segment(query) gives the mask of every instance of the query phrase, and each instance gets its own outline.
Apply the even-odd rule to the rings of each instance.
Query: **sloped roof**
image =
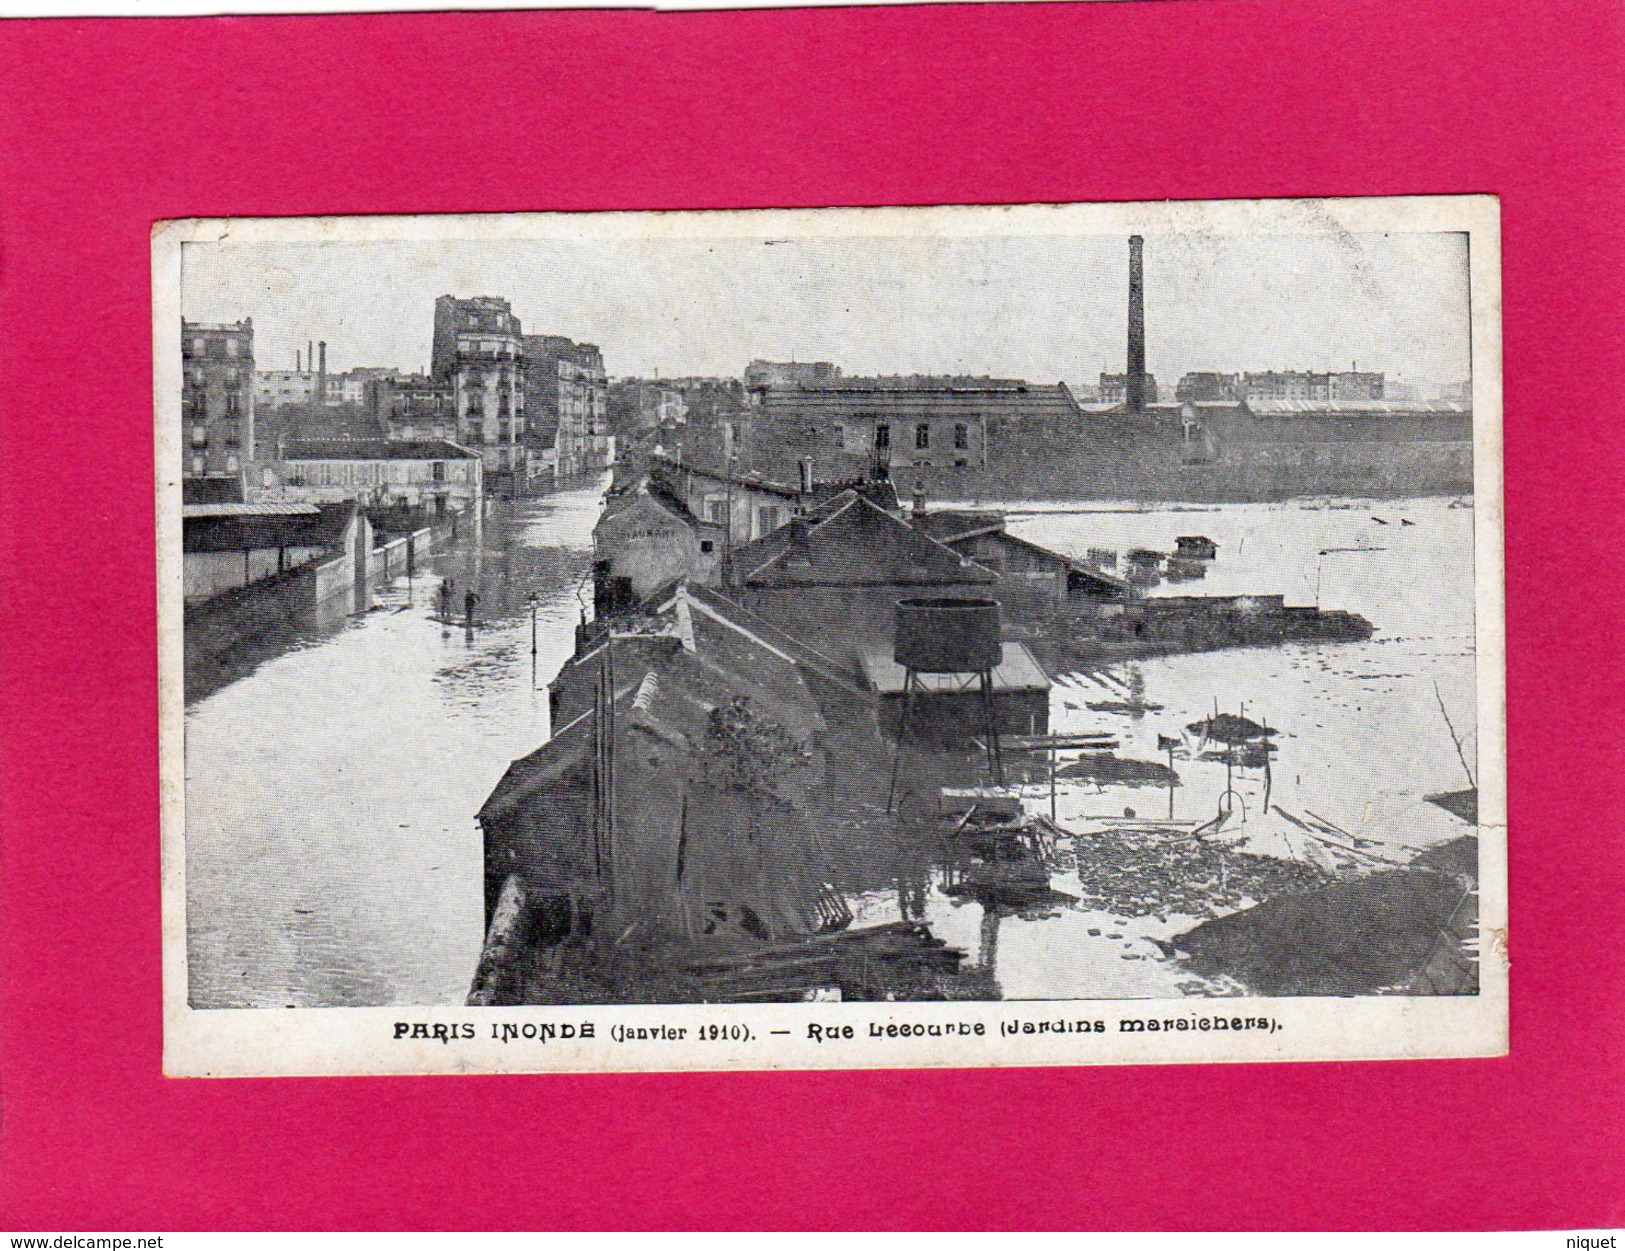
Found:
[[[692,527],[713,524],[701,521],[689,508],[683,499],[656,477],[646,475],[629,488],[611,495],[606,499],[604,511],[595,527],[595,533],[629,509],[642,503],[652,503],[670,514],[677,520]]]
[[[797,489],[750,474],[733,473],[701,463],[678,462],[662,454],[650,456],[650,463],[668,472],[693,474],[722,483],[729,483],[795,500],[801,497]]]
[[[913,514],[912,523],[915,528],[928,534],[939,542],[948,543],[973,535],[1004,530],[1005,518],[1002,512],[987,510],[942,510]]]
[[[901,506],[896,486],[892,481],[885,479],[861,478],[839,483],[816,483],[810,498],[818,507],[848,490],[856,491],[884,509],[895,510]]]
[[[354,500],[306,507],[277,505],[275,513],[266,513],[253,506],[197,506],[183,510],[183,552],[234,552],[292,547],[331,547],[341,542],[345,531],[357,508]],[[220,511],[231,507],[230,513]]]
[[[946,584],[996,581],[996,575],[895,517],[854,491],[845,491],[813,512],[734,552],[732,562],[736,578],[750,586],[844,586]]]
[[[975,538],[980,538],[1018,547],[1050,559],[1065,567],[1069,572],[1097,582],[1111,591],[1127,594],[1133,592],[1131,584],[1088,563],[1055,551],[1017,535],[1002,530],[995,533],[979,533],[967,534],[952,541],[956,543]]]

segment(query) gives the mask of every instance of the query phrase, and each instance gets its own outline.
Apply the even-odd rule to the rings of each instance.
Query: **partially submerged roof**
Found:
[[[1100,587],[1115,594],[1131,595],[1133,588],[1131,584],[1088,563],[1055,551],[1002,529],[989,527],[981,530],[972,530],[945,541],[952,545],[969,544],[972,540],[989,541],[1015,547],[1049,560],[1066,569],[1069,576],[1096,583]]]
[[[1007,641],[1002,644],[1002,660],[992,673],[994,692],[1049,691],[1051,684],[1049,678],[1025,644]],[[888,652],[866,652],[862,658],[863,671],[872,689],[882,696],[901,695],[905,689],[907,672]],[[927,673],[916,673],[916,684],[927,693],[979,691],[979,686],[967,686],[964,675]]]
[[[954,584],[996,581],[996,575],[850,490],[825,503],[818,509],[735,551],[732,561],[735,579],[748,586],[857,586]]]

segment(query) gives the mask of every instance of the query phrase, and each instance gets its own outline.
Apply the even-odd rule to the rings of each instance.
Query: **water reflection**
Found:
[[[464,526],[455,540],[405,575],[371,587],[365,610],[332,622],[303,624],[247,649],[190,703],[185,718],[189,993],[197,1007],[459,1003],[466,993],[482,938],[482,842],[473,815],[511,759],[533,749],[548,734],[546,683],[572,649],[602,489],[591,487],[534,500],[495,503],[481,528]],[[446,579],[479,595],[474,630],[439,621],[438,588]],[[536,593],[537,663],[531,657],[531,593]]]
[[[189,987],[198,1006],[461,1002],[483,940],[483,840],[473,817],[511,761],[534,751],[549,733],[545,684],[573,651],[600,492],[588,489],[494,506],[483,527],[371,593],[366,612],[300,627],[235,657],[187,708]],[[1049,715],[1052,732],[1110,739],[1114,756],[1158,769],[1064,777],[1054,784],[1054,816],[1070,831],[1105,822],[1205,822],[1226,802],[1247,825],[1247,849],[1313,867],[1334,830],[1372,857],[1404,857],[1460,835],[1463,825],[1423,799],[1466,784],[1438,704],[1444,703],[1470,758],[1475,743],[1471,513],[1428,500],[1333,509],[1283,505],[1054,513],[1013,518],[1011,531],[1063,552],[1171,550],[1177,537],[1201,531],[1220,545],[1200,585],[1148,586],[1148,594],[1278,595],[1365,614],[1377,628],[1369,641],[1232,650],[1128,662],[1056,676]],[[1000,861],[921,821],[884,839],[872,836],[886,795],[853,792],[831,821],[832,873],[856,928],[915,922],[966,955],[964,993],[1013,999],[1169,997],[1238,991],[1221,978],[1199,979],[1169,958],[1164,944],[1205,917],[1200,893],[1239,905],[1235,862],[1163,858],[1153,837],[1134,852],[1136,891],[1103,889],[1098,844],[1061,838],[1038,859]],[[1210,755],[1186,728],[1217,711],[1243,714],[1277,729],[1273,756]],[[1050,813],[1047,762],[1029,760],[1028,812]],[[830,770],[840,770],[857,743],[830,742]],[[1410,521],[1375,540],[1377,516]],[[467,591],[477,595],[472,629],[460,619]],[[1066,749],[1057,763],[1079,764],[1081,751]]]

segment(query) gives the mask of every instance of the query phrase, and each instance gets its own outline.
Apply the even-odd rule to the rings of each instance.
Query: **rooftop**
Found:
[[[205,505],[183,508],[183,551],[188,553],[235,552],[293,547],[326,548],[339,544],[357,510],[354,501],[322,505]]]
[[[845,491],[806,515],[735,551],[731,561],[739,579],[747,586],[844,586],[937,585],[996,581],[996,575],[894,516],[855,491]]]
[[[992,675],[994,692],[1050,690],[1050,680],[1027,647],[1019,642],[1003,642],[1002,658]],[[862,658],[864,674],[872,688],[881,695],[901,695],[905,690],[906,671],[891,655],[883,652],[868,652]],[[955,691],[963,689],[963,678],[956,674],[916,673],[916,683],[926,692]]]
[[[984,380],[907,381],[844,379],[834,382],[787,387],[763,391],[762,407],[768,414],[813,411],[826,416],[906,418],[916,414],[922,417],[1005,415],[1077,415],[1080,407],[1065,384],[1042,385],[990,379]]]
[[[263,503],[217,502],[208,503],[184,504],[182,510],[183,519],[214,517],[271,517],[316,515],[318,510],[316,505],[309,503]]]

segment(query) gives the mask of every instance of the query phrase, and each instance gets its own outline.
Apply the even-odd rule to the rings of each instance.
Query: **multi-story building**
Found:
[[[560,335],[526,335],[522,340],[525,374],[526,416],[532,442],[537,449],[552,447],[555,471],[561,478],[606,467],[614,461],[608,416],[608,383],[600,349],[594,344],[580,343]]]
[[[1385,374],[1378,372],[1352,370],[1326,372],[1304,371],[1273,371],[1234,373],[1195,371],[1184,374],[1176,387],[1176,399],[1183,402],[1228,402],[1290,400],[1325,402],[1331,401],[1378,400],[1390,397],[1385,394]]]
[[[400,439],[455,439],[459,433],[454,401],[454,386],[450,380],[421,374],[404,374],[375,380],[372,390],[374,411],[390,437]]]
[[[525,360],[521,326],[507,299],[485,296],[463,299],[447,295],[436,299],[431,368],[433,378],[450,382],[459,443],[480,451],[488,481],[511,483],[527,471]]]
[[[182,322],[182,411],[184,427],[183,470],[187,477],[236,476],[254,455],[254,355],[252,318],[233,323]]]
[[[1329,375],[1329,399],[1333,401],[1385,400],[1385,375],[1379,372],[1365,372],[1352,370],[1344,372],[1335,372]]]
[[[1315,401],[1380,400],[1384,398],[1384,374],[1357,371],[1337,372],[1286,371],[1245,372],[1242,376],[1238,398],[1249,402],[1257,400],[1300,400]]]
[[[256,407],[261,411],[272,408],[321,406],[334,407],[342,406],[365,407],[372,405],[377,384],[399,375],[400,371],[385,367],[360,367],[338,374],[327,374],[324,369],[258,370],[254,376]],[[321,359],[325,367],[325,349]]]
[[[262,463],[255,486],[257,500],[274,503],[304,502],[317,504],[354,499],[366,507],[419,508],[438,516],[478,507],[482,492],[482,458],[473,451],[441,439],[331,439],[285,441],[276,460]]]
[[[750,362],[744,373],[744,385],[747,390],[755,388],[790,387],[831,382],[842,377],[842,370],[829,361],[806,362],[776,362],[757,359]]]
[[[962,470],[987,467],[990,427],[1033,420],[1078,418],[1081,412],[1066,387],[987,377],[906,377],[848,378],[817,386],[764,389],[757,394],[754,440],[760,453],[770,444],[793,463],[810,459],[812,476],[819,481],[841,481],[883,469],[893,474],[907,468]]]
[[[1109,373],[1103,372],[1099,375],[1098,392],[1098,403],[1120,405],[1128,402],[1128,386],[1130,377],[1129,373]],[[1144,374],[1145,388],[1143,402],[1147,404],[1159,402],[1158,384],[1154,375]]]

